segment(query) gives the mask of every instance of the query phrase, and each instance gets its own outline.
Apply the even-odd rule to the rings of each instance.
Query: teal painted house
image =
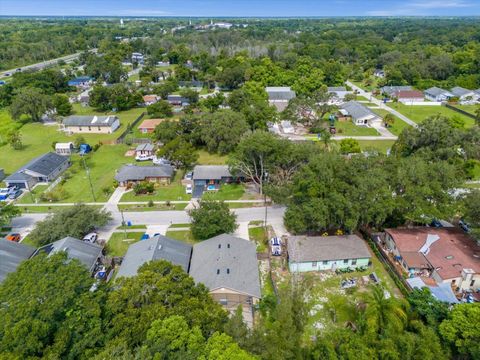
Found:
[[[344,236],[330,236],[324,237],[318,236],[314,237],[304,236],[293,236],[289,237],[287,246],[288,254],[289,268],[291,272],[326,271],[330,270],[334,271],[338,269],[355,268],[370,265],[371,254],[364,240],[356,235],[346,235]]]

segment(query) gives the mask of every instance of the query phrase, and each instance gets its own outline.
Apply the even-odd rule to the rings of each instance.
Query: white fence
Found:
[[[401,102],[405,105],[410,106],[441,106],[442,104],[442,102],[429,102],[426,101],[422,102]]]

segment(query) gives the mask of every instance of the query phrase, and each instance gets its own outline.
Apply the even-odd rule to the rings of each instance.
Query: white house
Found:
[[[433,87],[424,91],[425,98],[430,101],[438,102],[442,102],[447,101],[454,96],[452,93],[446,90],[437,87]]]
[[[475,92],[475,91],[467,89],[460,87],[455,87],[451,89],[451,93],[456,97],[458,98],[460,103],[463,104],[473,104],[477,102],[480,98],[480,95]]]
[[[342,105],[340,112],[344,117],[350,117],[354,124],[364,126],[371,126],[373,123],[382,121],[382,118],[364,105],[359,103],[355,101],[350,101]]]
[[[105,116],[96,116],[70,116],[64,119],[63,124],[64,130],[69,133],[112,133],[120,127],[120,121],[118,117],[113,115]]]

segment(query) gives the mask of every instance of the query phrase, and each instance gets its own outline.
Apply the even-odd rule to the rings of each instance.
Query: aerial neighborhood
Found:
[[[394,17],[376,18],[290,18],[288,12],[278,19],[182,17],[1,18],[3,54],[0,58],[0,334],[0,359],[381,359],[480,359],[480,89],[478,19]]]

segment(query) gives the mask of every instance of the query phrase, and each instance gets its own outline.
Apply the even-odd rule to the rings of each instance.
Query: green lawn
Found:
[[[362,150],[365,150],[370,148],[374,148],[381,152],[385,154],[389,148],[390,150],[391,148],[395,142],[394,140],[360,140],[358,141]]]
[[[39,195],[48,188],[49,185],[38,185],[34,187],[31,192],[25,191],[23,196],[15,201],[18,204],[28,204],[35,203],[37,199],[39,203],[40,202]]]
[[[174,179],[171,184],[167,185],[160,185],[156,188],[154,193],[149,195],[137,195],[132,191],[127,193],[122,196],[121,202],[142,201],[148,202],[149,200],[156,201],[173,201],[182,200],[187,201],[191,199],[191,194],[186,194],[185,187],[181,184],[181,180],[183,176],[183,172],[178,170],[175,175]]]
[[[142,232],[126,232],[127,239],[124,232],[114,232],[106,244],[106,251],[109,256],[124,256],[127,251],[129,246],[134,243],[139,241],[144,233]]]
[[[245,192],[244,186],[241,184],[223,184],[218,191],[212,191],[204,192],[202,198],[209,200],[237,200],[241,199]]]
[[[469,113],[473,115],[475,115],[476,110],[480,108],[480,105],[453,105],[456,107]]]
[[[179,223],[175,224],[171,224],[169,227],[170,229],[179,228],[188,228],[190,227],[190,223]]]
[[[197,242],[193,237],[191,234],[190,230],[168,230],[165,236],[170,238],[191,244],[195,244]]]
[[[337,135],[350,136],[376,136],[380,134],[374,129],[367,127],[359,126],[355,125],[350,121],[336,121],[335,126],[337,130]]]
[[[465,122],[465,127],[468,128],[474,126],[474,120],[468,117],[454,111],[443,106],[411,106],[405,105],[401,103],[389,103],[388,106],[397,110],[401,113],[417,123],[420,123],[430,116],[438,115],[439,114],[450,118],[455,116],[461,119]]]
[[[265,227],[261,226],[262,227],[249,227],[248,232],[249,230],[249,238],[257,244],[257,252],[265,252],[267,249],[267,240],[268,242],[267,234],[265,231]]]
[[[396,116],[394,116],[395,120],[394,124],[390,127],[387,129],[393,134],[398,136],[406,127],[410,127],[411,126]],[[383,118],[389,113],[387,110],[383,109],[375,109],[375,112]]]
[[[181,204],[170,204],[172,205],[168,206],[165,204],[155,204],[155,205],[151,207],[146,204],[124,205],[120,204],[118,205],[118,209],[127,212],[135,212],[158,211],[180,210],[184,210],[187,205],[187,203],[183,203]]]
[[[197,163],[203,165],[225,165],[228,157],[217,154],[212,154],[210,153],[205,150],[198,150],[197,152],[199,156]]]
[[[131,229],[145,229],[148,227],[145,225],[133,225],[129,226],[118,226],[117,229],[121,230],[128,229],[126,230]]]

